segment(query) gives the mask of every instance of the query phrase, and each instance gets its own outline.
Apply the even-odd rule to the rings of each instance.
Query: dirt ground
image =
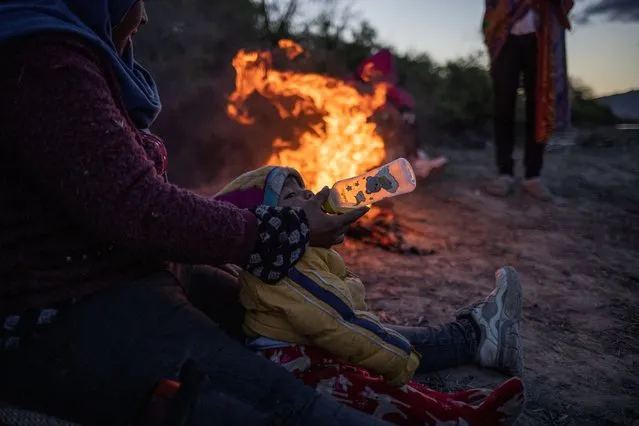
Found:
[[[551,152],[547,155],[545,177],[558,198],[550,202],[535,201],[519,192],[508,199],[495,199],[483,193],[482,185],[492,174],[492,151],[444,151],[451,161],[444,173],[424,183],[412,194],[396,200],[396,210],[408,232],[410,242],[421,247],[434,249],[436,253],[423,257],[389,253],[380,249],[349,240],[340,250],[349,264],[366,282],[369,305],[387,319],[403,324],[436,324],[451,320],[458,308],[487,294],[492,289],[494,270],[502,265],[512,264],[520,273],[525,296],[523,333],[528,401],[521,425],[639,425],[639,147],[628,147],[586,149],[576,148]],[[464,367],[440,372],[422,379],[433,386],[449,390],[480,386],[491,386],[504,379],[498,374],[472,367]]]
[[[505,199],[495,199],[483,193],[482,185],[492,174],[492,151],[437,151],[449,157],[450,163],[443,173],[420,184],[415,193],[396,199],[395,206],[409,243],[435,251],[429,256],[395,254],[351,240],[339,249],[349,264],[366,282],[369,305],[387,321],[410,325],[434,325],[452,320],[457,309],[481,298],[492,290],[494,270],[509,263],[519,270],[525,295],[523,333],[528,401],[519,425],[639,425],[639,143],[631,146],[586,149],[574,148],[549,152],[544,174],[557,198],[551,202],[534,201],[520,193]],[[436,388],[447,390],[493,386],[505,378],[496,373],[469,366],[439,372],[419,379]]]

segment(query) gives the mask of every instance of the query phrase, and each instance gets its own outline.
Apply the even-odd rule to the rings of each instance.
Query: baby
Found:
[[[343,403],[398,425],[458,424],[479,425],[508,424],[513,422],[523,407],[523,382],[518,378],[511,378],[494,390],[476,389],[447,394],[432,390],[412,380],[421,358],[406,337],[382,324],[374,314],[368,312],[365,300],[365,290],[361,280],[347,269],[341,256],[332,249],[309,247],[301,259],[285,278],[274,284],[268,284],[245,272],[240,275],[241,288],[240,299],[246,311],[243,328],[247,337],[247,344],[260,354],[279,364],[319,392],[329,394]],[[296,207],[314,195],[304,187],[303,179],[295,169],[280,167],[265,167],[242,175],[222,190],[218,197],[246,208],[261,205]]]

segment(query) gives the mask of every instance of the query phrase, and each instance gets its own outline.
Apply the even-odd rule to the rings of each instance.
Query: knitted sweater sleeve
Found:
[[[10,153],[38,192],[52,203],[56,203],[80,226],[97,239],[138,254],[169,261],[210,264],[233,263],[246,264],[257,240],[257,221],[254,214],[226,203],[207,198],[165,182],[157,172],[141,145],[139,132],[134,128],[125,114],[114,78],[103,65],[98,54],[81,43],[44,42],[7,52],[3,58],[4,76],[0,82],[0,93],[8,102],[3,101],[6,127],[0,130],[0,144],[11,143],[2,150]]]

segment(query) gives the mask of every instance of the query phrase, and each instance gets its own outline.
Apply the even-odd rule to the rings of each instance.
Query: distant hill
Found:
[[[617,116],[622,119],[630,119],[635,120],[639,119],[639,90],[632,90],[624,93],[615,94],[598,98],[597,101],[610,107]]]

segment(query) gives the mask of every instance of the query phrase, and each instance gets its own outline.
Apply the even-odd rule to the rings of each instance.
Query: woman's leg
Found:
[[[348,424],[384,424],[314,393],[282,368],[256,355],[228,336],[214,323],[190,303],[172,275],[163,273],[147,279],[115,285],[78,303],[59,317],[49,329],[16,352],[4,354],[0,360],[0,395],[12,403],[88,425],[125,425],[145,408],[154,385],[162,379],[175,379],[185,361],[190,359],[196,362],[207,376],[209,384],[200,394],[189,424],[262,424],[303,425]]]
[[[523,60],[523,80],[526,99],[525,107],[526,115],[526,129],[524,151],[525,179],[534,179],[539,177],[542,171],[545,143],[538,143],[535,139],[535,127],[537,100],[537,38],[534,33],[522,39],[521,45]]]
[[[491,66],[491,76],[493,81],[494,103],[494,118],[493,122],[495,138],[495,150],[498,173],[502,175],[513,176],[514,164],[512,157],[515,139],[515,109],[521,71],[520,61],[519,42],[520,37],[510,35],[506,41],[501,51]]]

